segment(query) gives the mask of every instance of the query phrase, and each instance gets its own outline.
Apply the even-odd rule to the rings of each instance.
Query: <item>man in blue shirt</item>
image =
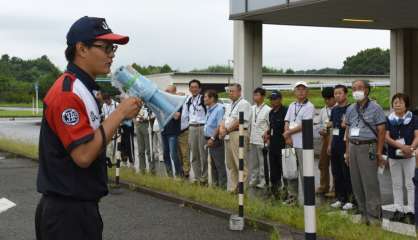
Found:
[[[206,122],[204,126],[204,134],[207,141],[207,145],[212,161],[212,174],[214,182],[218,187],[226,188],[227,178],[226,180],[225,155],[224,144],[222,140],[218,136],[220,123],[221,123],[225,113],[224,106],[218,103],[218,94],[213,90],[207,90],[204,95],[204,102],[207,107]]]

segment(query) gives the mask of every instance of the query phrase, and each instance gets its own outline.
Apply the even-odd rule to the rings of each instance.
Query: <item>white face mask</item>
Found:
[[[365,96],[365,92],[363,91],[354,91],[352,95],[353,95],[354,100],[359,101],[360,101],[364,100]]]

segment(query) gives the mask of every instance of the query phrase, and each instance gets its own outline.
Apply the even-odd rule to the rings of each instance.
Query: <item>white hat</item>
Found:
[[[302,85],[307,88],[308,88],[308,84],[304,81],[299,81],[294,84],[294,88],[298,87],[298,86]]]

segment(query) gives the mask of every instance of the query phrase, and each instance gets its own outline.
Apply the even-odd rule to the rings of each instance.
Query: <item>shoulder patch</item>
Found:
[[[71,91],[71,80],[69,76],[65,76],[63,82],[62,89],[64,92],[68,92]]]
[[[71,108],[67,108],[69,109],[65,109],[62,114],[62,120],[64,124],[72,126],[78,124],[80,119],[79,116],[79,114],[75,109]]]

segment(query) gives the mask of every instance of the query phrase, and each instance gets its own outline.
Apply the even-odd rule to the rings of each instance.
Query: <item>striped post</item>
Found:
[[[239,175],[238,192],[239,208],[239,212],[238,216],[242,218],[244,217],[244,125],[243,127],[244,121],[244,112],[239,112]]]
[[[303,120],[302,123],[303,152],[303,161],[304,201],[304,212],[305,234],[305,240],[316,240],[316,223],[315,200],[315,188],[314,165],[314,161],[313,138],[313,119],[308,120]]]
[[[121,149],[121,130],[122,129],[118,128],[116,136],[116,147],[117,151],[116,158],[116,164],[115,181],[115,185],[118,186],[119,186],[120,180],[120,174],[121,156],[122,158]]]

